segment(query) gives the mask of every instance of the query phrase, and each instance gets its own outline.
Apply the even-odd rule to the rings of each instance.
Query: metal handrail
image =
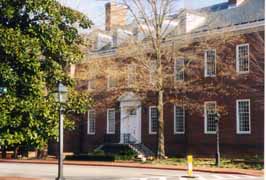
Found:
[[[125,144],[133,144],[137,142],[137,139],[135,137],[128,133],[124,133],[123,135],[122,133],[123,141]]]

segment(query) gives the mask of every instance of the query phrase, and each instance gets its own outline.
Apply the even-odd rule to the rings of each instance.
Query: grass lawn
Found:
[[[263,168],[263,158],[255,157],[250,157],[248,158],[221,158],[221,168],[234,168],[249,169],[262,170]],[[160,165],[169,165],[186,166],[187,164],[186,158],[169,158],[164,160],[160,160],[146,161],[145,163],[149,164]],[[194,157],[193,162],[194,167],[215,167],[215,159],[213,158],[195,158]]]

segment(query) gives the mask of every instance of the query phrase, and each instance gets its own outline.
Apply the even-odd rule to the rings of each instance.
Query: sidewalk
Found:
[[[15,177],[1,177],[0,175],[0,180],[38,180],[40,179],[29,178]]]
[[[103,166],[116,167],[137,168],[157,169],[168,170],[186,170],[186,167],[179,166],[165,165],[155,165],[138,163],[110,162],[104,162],[84,161],[64,161],[65,166],[66,165],[70,165],[89,166]],[[192,170],[199,172],[217,173],[230,174],[237,174],[255,176],[263,176],[263,171],[258,170],[240,169],[219,168],[196,167]],[[0,164],[1,162],[8,163],[24,163],[43,164],[57,164],[57,160],[10,160],[0,159]],[[0,180],[2,180],[1,177]]]

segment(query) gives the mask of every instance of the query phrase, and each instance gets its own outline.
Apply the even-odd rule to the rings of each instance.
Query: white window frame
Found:
[[[214,131],[207,131],[208,127],[207,129],[207,107],[206,109],[207,105],[207,104],[212,103],[216,104],[215,105],[215,109],[217,112],[217,105],[216,101],[205,101],[204,104],[204,133],[207,134],[216,134],[216,130]]]
[[[152,127],[151,124],[152,126],[151,115],[151,110],[152,108],[156,108],[158,112],[158,107],[156,106],[149,106],[149,134],[153,135],[157,134],[157,131],[152,131]],[[158,116],[158,120],[159,118],[159,114],[157,114]],[[157,126],[159,125],[159,122],[156,123],[158,123]]]
[[[184,81],[184,80],[185,76],[184,78],[185,74],[185,68],[184,70],[185,66],[185,60],[183,59],[176,59],[174,65],[174,78],[175,82],[180,82]],[[183,66],[182,75],[182,80],[178,80],[176,79],[177,69],[176,70],[177,61],[182,61],[183,63],[182,62]]]
[[[114,111],[114,123],[116,123],[116,119],[115,110],[114,108],[108,108],[107,111],[107,124],[106,133],[109,134],[115,134],[116,129],[114,124],[114,132],[110,132],[109,125],[110,127],[109,120],[109,111]]]
[[[238,74],[248,74],[250,70],[250,48],[249,43],[244,43],[246,44],[240,44],[236,46],[236,70]],[[247,46],[248,48],[248,71],[240,71],[239,66],[239,48],[244,46]]]
[[[182,132],[178,132],[176,128],[176,107],[178,106],[174,105],[174,134],[185,134],[185,110],[184,106],[180,106],[182,107],[184,116],[183,117],[183,122],[184,128]],[[178,107],[180,107],[179,105]]]
[[[95,135],[96,133],[96,112],[93,108],[92,110],[88,110],[87,119],[87,134],[90,135]],[[94,132],[90,132],[90,120],[91,122],[90,117],[90,112],[94,112],[95,114],[95,115],[94,119],[95,117],[94,121],[95,127]]]
[[[205,50],[204,55],[204,73],[205,77],[216,77],[216,67],[217,69],[216,65],[217,57],[216,49],[207,49],[209,50]],[[215,55],[215,62],[214,63],[215,67],[214,71],[214,75],[209,75],[207,71],[208,71],[208,67],[206,66],[208,66],[207,59],[208,58],[207,53],[210,51],[214,51]]]
[[[110,76],[112,75],[108,75],[107,78],[107,89],[111,89],[116,88],[116,86],[117,84],[113,87],[110,87],[110,81],[112,77]],[[114,80],[115,81],[116,81],[116,79]],[[114,82],[116,83],[118,82],[116,82]]]
[[[236,113],[237,125],[236,123],[237,127],[237,134],[251,134],[251,108],[250,99],[240,99],[236,100]],[[239,119],[239,102],[248,102],[249,104],[249,131],[240,131],[240,127],[239,124],[240,126]]]
[[[156,80],[158,79],[154,79],[153,75],[155,75],[156,77],[157,73],[156,75],[157,69],[157,64],[156,60],[151,60],[150,62],[149,77],[149,83],[154,86],[157,82]],[[155,66],[155,70],[153,72],[153,64]]]
[[[89,79],[88,82],[88,90],[91,91],[96,89],[95,86],[95,85],[94,83],[94,88],[92,88],[91,84],[96,82],[95,81],[95,79]],[[93,83],[93,81],[94,81],[94,82]]]
[[[128,68],[128,87],[130,87],[136,83],[136,65],[134,64],[129,64],[127,68]],[[133,79],[134,83],[132,84],[130,84],[130,80],[131,78],[130,77],[132,74],[129,73],[131,73],[130,70],[132,68],[134,68],[133,73],[134,78],[133,76],[132,80],[133,78],[134,80]]]

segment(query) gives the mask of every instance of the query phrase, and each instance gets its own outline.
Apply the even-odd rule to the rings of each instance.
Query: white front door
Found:
[[[137,141],[137,124],[138,124],[137,120],[138,122],[137,117],[137,112],[136,107],[132,107],[131,110],[132,111],[127,114],[129,114],[128,116],[129,126],[128,131],[130,135],[130,141],[133,142]]]
[[[131,106],[125,106],[121,107],[121,141],[119,142],[124,143],[141,143],[141,107]]]

